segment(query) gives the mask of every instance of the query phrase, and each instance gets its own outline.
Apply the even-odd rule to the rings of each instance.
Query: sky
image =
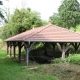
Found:
[[[7,9],[10,8],[10,13],[12,14],[17,7],[18,9],[30,7],[32,11],[33,10],[34,12],[34,10],[39,12],[41,15],[41,19],[46,20],[48,20],[50,16],[52,16],[53,13],[56,13],[60,5],[62,0],[3,0],[4,7]]]

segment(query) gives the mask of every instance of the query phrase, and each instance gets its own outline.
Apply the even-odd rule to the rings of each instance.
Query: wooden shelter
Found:
[[[5,40],[7,44],[7,54],[10,52],[10,57],[12,54],[12,46],[13,48],[14,54],[14,58],[16,53],[15,49],[17,45],[18,46],[19,52],[19,63],[21,60],[21,48],[24,46],[26,49],[26,62],[28,66],[29,58],[29,52],[35,47],[38,42],[49,43],[51,43],[54,49],[55,47],[55,45],[56,43],[59,49],[62,53],[62,58],[66,57],[65,56],[66,51],[69,49],[70,45],[74,45],[73,46],[75,50],[75,53],[79,47],[80,43],[79,44],[80,40],[80,34],[69,30],[55,25],[49,24],[50,25],[43,26],[29,30],[20,34],[16,35]],[[10,47],[10,51],[9,50]]]

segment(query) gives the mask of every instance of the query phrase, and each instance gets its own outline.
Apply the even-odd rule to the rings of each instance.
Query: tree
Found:
[[[80,3],[76,0],[63,0],[62,4],[61,5],[58,10],[59,18],[57,19],[59,27],[60,26],[65,27],[69,29],[71,27],[77,28],[76,27],[79,23],[80,25]],[[52,19],[52,21],[53,21],[53,20]]]
[[[2,8],[3,2],[0,0],[0,7],[1,5],[0,12],[0,24],[7,21],[6,20],[6,19],[4,15],[6,14],[5,10]]]
[[[16,9],[14,13],[11,17],[8,22],[4,27],[4,30],[5,38],[7,38],[20,33],[30,29],[34,27],[32,26],[37,27],[44,25],[43,24],[42,20],[40,18],[40,14],[39,13],[35,11],[31,11],[31,9],[29,8],[25,9],[21,9],[21,10]]]
[[[57,25],[58,25],[59,21],[59,14],[58,13],[54,13],[49,19],[51,20],[52,24]]]
[[[0,9],[0,18],[3,18],[4,17],[2,13],[1,8]],[[0,1],[0,6],[3,5],[2,1]]]

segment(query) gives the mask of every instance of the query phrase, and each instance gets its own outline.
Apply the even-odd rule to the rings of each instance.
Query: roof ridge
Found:
[[[33,36],[38,33],[42,31],[51,25],[53,24],[48,24],[50,25],[45,26],[47,27],[43,26],[41,27],[45,27],[39,31],[38,31],[30,36],[26,38],[22,39],[24,40],[30,38],[32,36]],[[35,29],[37,29],[36,27]],[[39,28],[40,28],[40,27],[39,26]]]

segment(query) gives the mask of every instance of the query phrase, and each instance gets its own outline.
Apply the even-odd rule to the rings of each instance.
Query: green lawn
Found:
[[[44,75],[37,72],[30,71],[26,70],[30,67],[34,67],[32,66],[28,66],[18,63],[17,62],[17,61],[13,59],[8,57],[7,55],[6,57],[6,51],[2,50],[0,50],[0,80],[59,80],[57,79],[53,76],[47,75],[49,74]]]

